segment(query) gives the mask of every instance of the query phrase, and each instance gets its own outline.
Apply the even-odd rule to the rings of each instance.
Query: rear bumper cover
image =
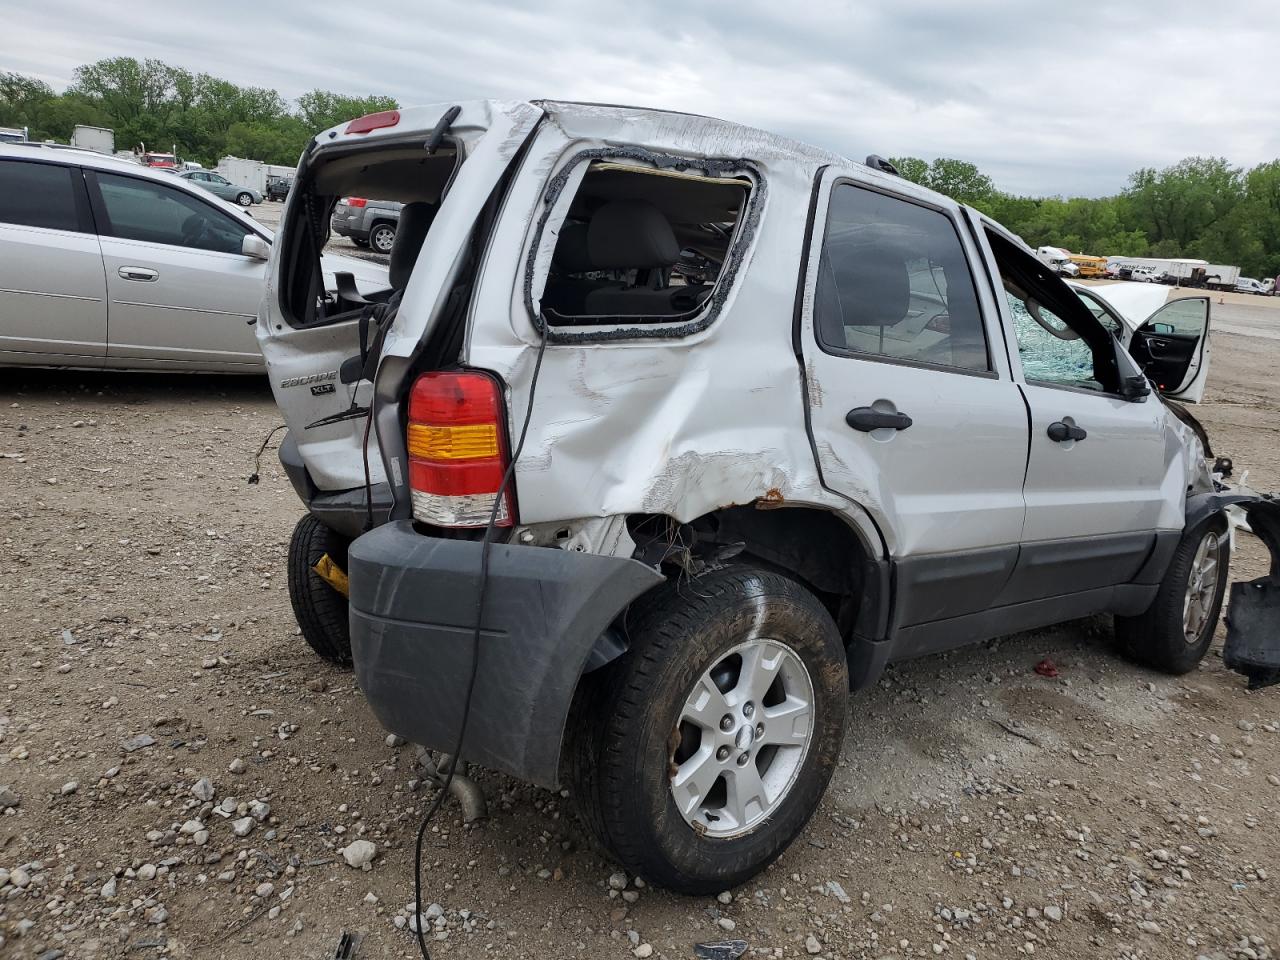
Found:
[[[556,787],[562,732],[578,680],[596,640],[632,600],[663,581],[662,575],[639,561],[537,547],[492,544],[475,688],[461,757],[548,788]],[[354,540],[349,555],[351,643],[357,680],[379,722],[390,731],[431,749],[452,750],[456,745],[471,662],[481,551],[479,542],[430,538],[416,533],[407,520],[384,525]]]

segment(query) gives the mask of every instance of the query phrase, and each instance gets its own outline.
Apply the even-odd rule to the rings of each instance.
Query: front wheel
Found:
[[[1220,614],[1227,581],[1230,555],[1229,535],[1225,521],[1218,515],[1184,533],[1152,604],[1145,612],[1133,617],[1115,617],[1116,638],[1132,658],[1154,669],[1177,675],[1188,673],[1197,666],[1210,648]]]
[[[583,816],[601,844],[629,870],[681,893],[708,894],[741,884],[780,856],[813,814],[835,768],[843,736],[848,690],[846,657],[840,635],[827,610],[805,588],[777,573],[736,565],[715,570],[691,582],[662,587],[627,624],[632,648],[610,666],[585,678],[570,725],[566,775]]]
[[[247,207],[251,206],[253,202],[253,198],[251,194],[247,192],[240,192],[236,198],[236,202],[243,207]]]
[[[346,570],[349,541],[322,523],[309,512],[298,521],[291,538],[287,564],[288,587],[291,604],[304,638],[316,653],[324,659],[337,664],[351,664],[351,653],[347,598],[317,572],[316,567],[326,555],[342,571]]]

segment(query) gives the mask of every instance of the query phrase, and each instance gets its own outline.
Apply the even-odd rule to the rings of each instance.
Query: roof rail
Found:
[[[899,171],[894,164],[878,155],[874,154],[869,154],[865,161],[865,165],[872,169],[892,175],[900,177],[901,175]]]

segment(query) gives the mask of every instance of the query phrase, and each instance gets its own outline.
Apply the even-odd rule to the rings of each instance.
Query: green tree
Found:
[[[399,108],[398,102],[394,98],[382,96],[352,97],[314,89],[298,98],[298,114],[304,124],[313,134],[343,122],[371,113]]]

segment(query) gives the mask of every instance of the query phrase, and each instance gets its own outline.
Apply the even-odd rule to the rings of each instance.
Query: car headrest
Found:
[[[588,248],[590,260],[595,269],[646,269],[671,266],[678,260],[680,249],[671,225],[657,207],[645,200],[612,200],[599,208],[592,217],[588,229]]]
[[[391,250],[388,270],[389,280],[393,289],[403,291],[406,287],[423,244],[438,209],[436,205],[426,202],[413,202],[404,205],[401,209],[394,242]]]
[[[570,274],[586,272],[595,269],[590,256],[588,238],[588,224],[578,221],[565,222],[561,228],[553,256],[553,263],[559,270]]]
[[[910,286],[906,266],[900,253],[870,250],[832,264],[840,297],[844,326],[891,326],[903,321],[907,315],[910,304]]]

